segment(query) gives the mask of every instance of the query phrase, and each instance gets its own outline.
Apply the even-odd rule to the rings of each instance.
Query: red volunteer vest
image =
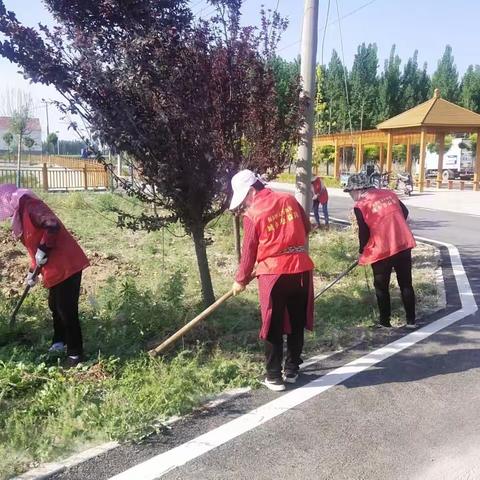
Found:
[[[257,193],[252,204],[245,213],[253,221],[259,240],[256,262],[257,260],[256,274],[292,274],[312,270],[314,266],[308,254],[304,251],[295,252],[295,246],[299,250],[305,247],[307,233],[302,218],[300,210],[301,207],[292,195],[274,192],[268,189],[264,189]]]
[[[56,236],[56,245],[51,250],[48,255],[48,261],[41,269],[41,274],[43,279],[43,283],[46,288],[51,288],[65,280],[76,273],[81,271],[89,266],[89,261],[83,251],[73,237],[65,228],[59,220],[60,228]],[[45,232],[44,230],[33,225],[28,212],[28,204],[30,200],[27,200],[23,206],[22,219],[23,234],[21,240],[27,249],[31,260],[31,267],[35,268],[35,254]]]
[[[359,259],[359,264],[364,265],[368,265],[392,256],[402,251],[416,247],[416,243],[412,233],[404,217],[397,195],[389,190],[368,189],[356,203],[354,206],[360,210],[366,223],[370,230],[370,237]]]
[[[324,205],[324,204],[328,203],[328,191],[326,187],[324,185],[320,177],[317,177],[312,183],[313,191],[313,195],[319,200],[320,204]]]

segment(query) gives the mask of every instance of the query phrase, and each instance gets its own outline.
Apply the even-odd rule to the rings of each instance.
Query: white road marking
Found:
[[[330,372],[301,387],[295,389],[266,404],[223,425],[177,447],[156,456],[111,478],[110,480],[154,480],[198,457],[259,426],[320,394],[392,356],[424,340],[430,336],[462,319],[476,312],[478,308],[476,303],[457,248],[452,245],[420,237],[416,237],[420,240],[431,242],[448,248],[462,306],[460,309],[442,318],[387,345]]]

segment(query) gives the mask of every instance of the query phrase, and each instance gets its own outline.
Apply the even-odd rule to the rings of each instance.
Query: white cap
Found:
[[[233,196],[230,205],[229,209],[233,210],[239,206],[243,202],[246,197],[251,186],[254,185],[258,178],[252,171],[246,169],[240,171],[232,177],[231,183],[233,191]]]

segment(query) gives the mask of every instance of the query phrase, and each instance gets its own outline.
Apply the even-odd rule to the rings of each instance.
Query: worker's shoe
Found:
[[[282,379],[281,378],[271,379],[265,378],[264,382],[263,383],[266,387],[273,391],[280,392],[280,391],[284,391],[286,387]]]
[[[373,325],[373,328],[379,329],[392,328],[392,326],[389,320],[387,321],[380,321]]]
[[[68,355],[65,361],[65,368],[73,368],[77,366],[81,363],[82,363],[82,356],[78,355]]]
[[[283,376],[283,379],[285,383],[289,383],[292,384],[296,383],[296,382],[298,378],[298,373],[292,372],[285,372]]]
[[[415,320],[411,321],[407,321],[407,324],[404,326],[408,329],[413,329],[411,330],[418,328],[418,326],[415,321]]]
[[[63,352],[65,349],[65,344],[62,342],[54,342],[50,347],[48,350],[49,353]]]

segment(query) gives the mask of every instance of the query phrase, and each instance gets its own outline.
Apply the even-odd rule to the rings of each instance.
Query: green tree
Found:
[[[476,133],[474,134],[470,134],[469,137],[468,137],[471,143],[470,148],[470,150],[475,157],[476,157],[476,151],[478,138],[478,134]],[[476,159],[475,161],[477,161]]]
[[[445,137],[444,150],[445,154],[451,148],[453,140],[453,136],[451,135],[446,135]],[[432,153],[439,153],[439,148],[438,143],[431,143],[427,145],[427,149]]]
[[[462,80],[461,87],[460,101],[463,106],[480,114],[480,66],[478,65],[474,66],[470,64]]]
[[[30,133],[29,128],[29,121],[30,103],[25,103],[18,106],[17,109],[12,112],[10,123],[10,130],[17,140],[17,164],[16,181],[17,187],[20,187],[20,172],[22,156],[22,146],[24,137]]]
[[[430,79],[427,72],[427,64],[425,63],[422,70],[419,69],[418,64],[418,52],[416,49],[412,57],[410,58],[405,65],[401,80],[401,97],[400,104],[402,111],[404,111],[414,107],[428,99],[431,86]]]
[[[432,88],[432,84],[431,79],[427,71],[427,62],[425,62],[419,79],[418,92],[418,98],[420,103],[428,100],[431,96]]]
[[[327,133],[343,131],[349,126],[348,112],[348,108],[345,89],[344,71],[344,67],[337,52],[333,50],[331,59],[325,74],[325,98],[327,105],[325,113],[327,125]]]
[[[48,135],[46,140],[47,148],[47,153],[50,153],[50,147],[52,144],[53,148],[53,153],[55,153],[55,149],[58,142],[58,137],[56,133],[53,132]]]
[[[384,71],[382,74],[380,81],[379,94],[380,103],[379,108],[379,121],[382,121],[392,117],[402,112],[400,97],[401,78],[400,69],[401,61],[399,57],[396,53],[396,46],[393,44],[389,57],[385,62]]]
[[[377,77],[378,61],[377,48],[376,44],[368,44],[362,43],[358,48],[354,60],[350,76],[351,92],[351,107],[353,128],[359,130],[370,129],[374,127],[377,117],[378,81]]]
[[[35,140],[32,138],[28,136],[26,136],[23,141],[23,142],[25,146],[28,149],[29,153],[30,158],[31,156],[31,150],[35,144]]]
[[[10,162],[11,158],[10,156],[11,154],[11,150],[14,139],[14,137],[12,133],[11,132],[7,132],[2,136],[3,140],[7,147],[8,153],[8,159]]]
[[[454,62],[454,58],[452,54],[452,47],[448,44],[441,59],[438,63],[437,69],[432,77],[432,85],[433,89],[437,88],[440,90],[442,98],[452,102],[457,102],[459,94],[458,73]]]
[[[318,134],[327,133],[329,126],[328,117],[328,107],[325,96],[325,67],[317,64],[316,71],[316,92],[314,110],[315,118],[314,120],[315,132],[318,136]]]
[[[277,94],[277,101],[279,110],[283,116],[288,115],[291,104],[290,97],[292,93],[292,85],[298,83],[300,76],[300,64],[299,59],[292,61],[288,61],[276,55],[270,62],[271,67],[274,75]]]
[[[313,167],[317,168],[320,165],[326,165],[326,175],[329,176],[329,166],[334,163],[335,157],[335,148],[329,145],[325,145],[327,146],[317,147],[313,154],[313,159],[312,161]]]

